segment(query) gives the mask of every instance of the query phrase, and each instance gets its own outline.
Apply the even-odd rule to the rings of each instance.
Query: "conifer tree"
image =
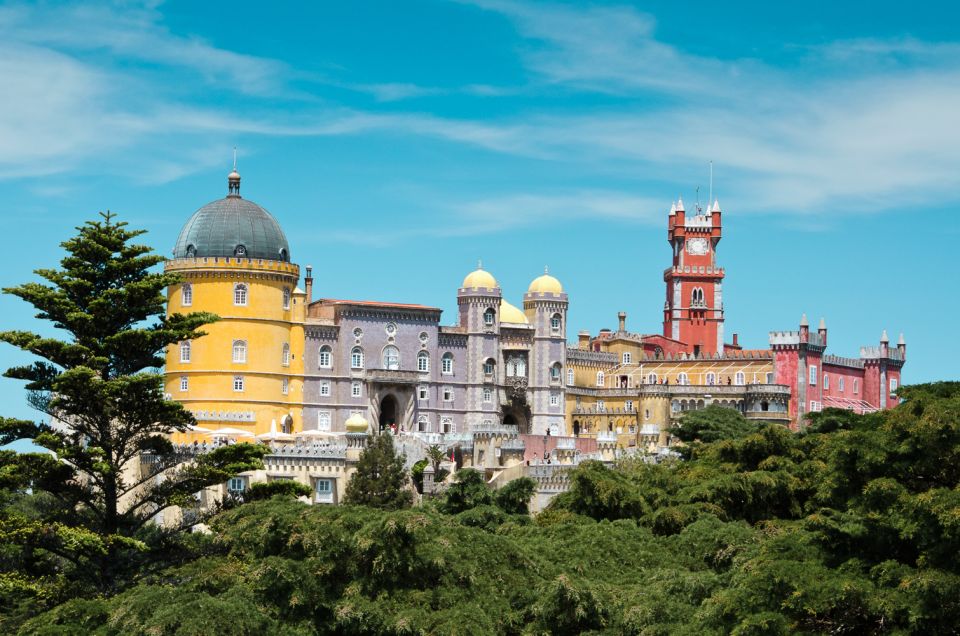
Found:
[[[35,306],[38,319],[53,323],[58,338],[27,331],[0,332],[0,339],[40,358],[31,364],[8,369],[5,377],[26,380],[30,403],[51,418],[44,424],[0,417],[0,445],[27,437],[54,455],[0,453],[1,486],[11,492],[29,493],[44,500],[36,515],[17,515],[5,509],[0,525],[8,539],[16,536],[28,562],[36,562],[37,551],[63,559],[58,571],[69,570],[79,576],[89,575],[104,587],[114,578],[125,549],[145,549],[134,537],[156,514],[172,506],[193,504],[193,493],[240,472],[260,467],[263,450],[250,444],[231,445],[197,458],[176,452],[167,435],[185,430],[196,421],[181,405],[164,397],[160,372],[167,346],[204,335],[198,328],[217,319],[213,314],[199,313],[165,315],[164,291],[179,279],[175,274],[153,271],[164,259],[146,246],[131,242],[145,231],[130,229],[108,212],[78,228],[78,234],[61,244],[66,252],[59,269],[42,269],[35,272],[48,283],[32,282],[4,290]],[[146,452],[150,461],[140,462]]]
[[[370,445],[361,453],[356,469],[347,486],[345,494],[345,503],[364,505],[385,510],[393,510],[409,507],[412,502],[412,493],[407,486],[408,482],[404,464],[404,455],[396,455],[391,436],[384,434],[374,436]]]

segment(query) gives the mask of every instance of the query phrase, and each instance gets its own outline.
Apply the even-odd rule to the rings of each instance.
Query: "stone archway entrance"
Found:
[[[399,426],[398,420],[399,410],[397,399],[393,394],[388,394],[380,401],[379,418],[379,430],[382,432],[388,428],[393,424]]]
[[[502,423],[507,426],[516,426],[519,434],[525,434],[529,433],[529,415],[523,407],[515,407],[505,410],[502,419]]]

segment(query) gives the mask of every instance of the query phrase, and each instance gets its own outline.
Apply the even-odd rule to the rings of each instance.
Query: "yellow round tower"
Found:
[[[179,273],[183,280],[168,290],[167,313],[210,312],[220,317],[219,321],[201,328],[208,335],[171,347],[166,354],[165,391],[195,415],[202,436],[220,429],[230,429],[240,441],[269,431],[274,421],[278,430],[289,432],[302,430],[303,363],[305,294],[297,288],[300,267],[290,262],[289,244],[277,220],[261,206],[240,197],[240,177],[235,168],[228,178],[228,195],[197,210],[183,227],[165,271]]]

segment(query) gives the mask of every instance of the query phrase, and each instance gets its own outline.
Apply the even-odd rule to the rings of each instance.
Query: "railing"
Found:
[[[378,369],[368,369],[366,372],[366,378],[371,381],[376,382],[398,384],[417,384],[422,381],[423,374],[415,371]]]
[[[514,426],[499,424],[479,424],[471,425],[471,432],[476,433],[514,434],[515,435],[519,433],[518,427]]]
[[[784,411],[754,411],[746,411],[744,414],[747,419],[763,420],[780,421],[789,421],[790,419],[789,413]]]

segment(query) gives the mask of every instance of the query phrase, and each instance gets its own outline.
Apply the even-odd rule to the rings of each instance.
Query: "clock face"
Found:
[[[688,253],[692,255],[704,255],[708,253],[709,245],[707,239],[703,238],[693,238],[686,241],[686,248]]]

